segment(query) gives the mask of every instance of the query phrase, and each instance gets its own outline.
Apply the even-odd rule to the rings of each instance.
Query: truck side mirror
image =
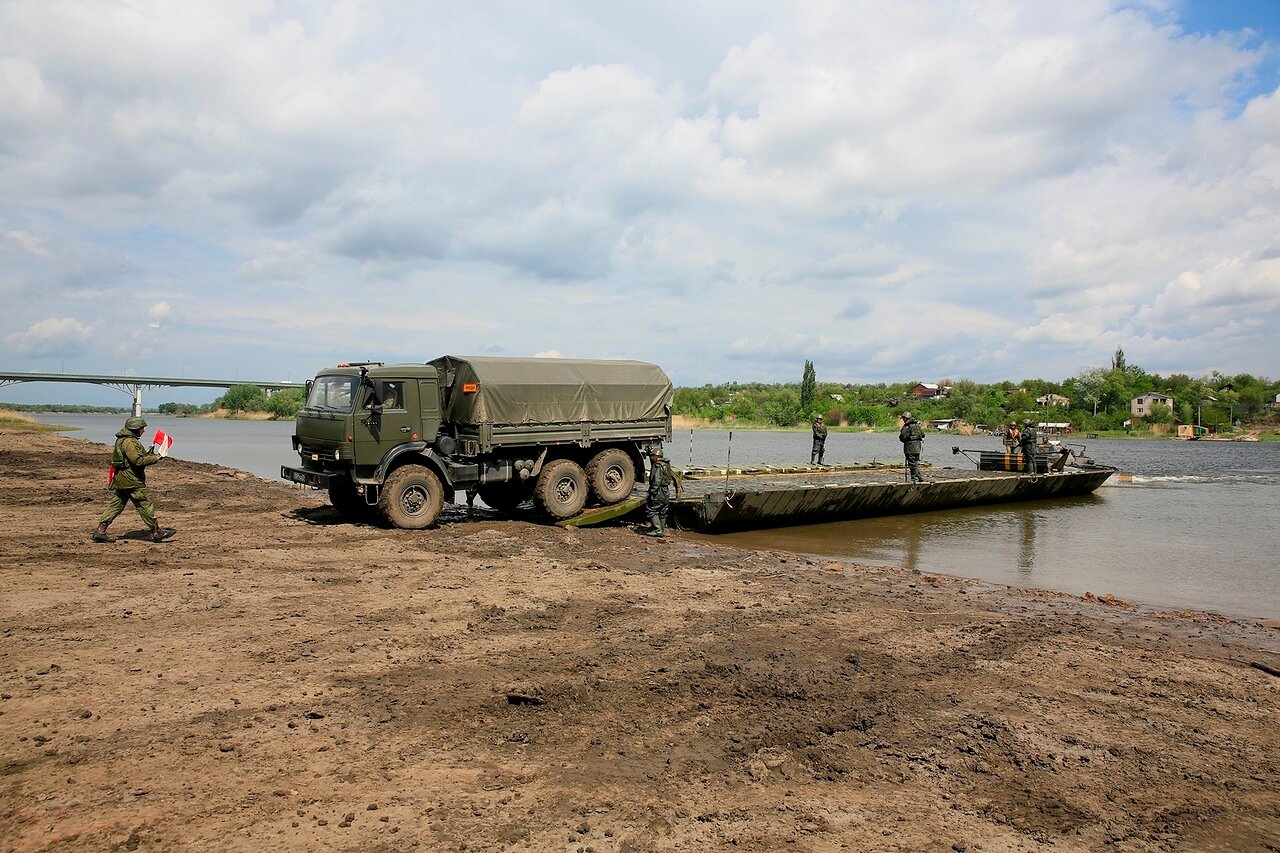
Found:
[[[384,400],[386,391],[383,381],[379,379],[369,380],[365,379],[370,389],[369,401],[366,405],[367,410],[372,414],[376,415],[380,415],[382,411],[382,404]]]

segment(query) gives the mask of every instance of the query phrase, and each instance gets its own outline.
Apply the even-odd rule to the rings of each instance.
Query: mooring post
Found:
[[[731,458],[731,449],[733,433],[731,429],[728,434],[728,440],[726,460],[726,479],[725,490],[727,495],[729,485],[729,473]]]

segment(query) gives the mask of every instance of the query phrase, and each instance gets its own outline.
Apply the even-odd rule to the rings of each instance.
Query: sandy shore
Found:
[[[3,574],[0,656],[0,850],[205,849],[685,851],[704,850],[1280,850],[1280,679],[1250,665],[1280,666],[1280,630],[1201,614],[1141,614],[1061,595],[1012,590],[972,581],[672,540],[653,542],[624,527],[568,531],[517,520],[449,514],[435,530],[410,532],[346,524],[312,493],[208,465],[167,460],[148,477],[161,520],[180,529],[172,542],[149,544],[132,508],[112,528],[126,538],[107,546],[88,540],[101,507],[109,447],[2,426],[0,569]]]

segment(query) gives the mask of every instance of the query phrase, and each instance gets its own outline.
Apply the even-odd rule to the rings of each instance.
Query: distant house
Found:
[[[935,419],[927,422],[927,426],[940,431],[947,431],[951,429],[955,423],[956,419]]]
[[[1072,425],[1068,422],[1041,422],[1037,426],[1040,433],[1044,435],[1065,435],[1072,432]]]
[[[1150,414],[1154,405],[1159,404],[1171,408],[1174,404],[1174,399],[1168,396],[1152,392],[1131,399],[1131,414],[1135,417],[1143,417]]]
[[[950,388],[933,383],[917,383],[909,392],[911,397],[925,399],[939,397],[945,397]]]
[[[1036,403],[1041,407],[1056,407],[1069,408],[1070,404],[1070,400],[1066,397],[1062,395],[1054,393],[1049,393],[1036,398]]]
[[[844,398],[842,394],[832,393],[828,395],[831,399],[837,402],[844,402]]]
[[[1280,394],[1277,394],[1274,400],[1271,405],[1272,410],[1280,410]]]

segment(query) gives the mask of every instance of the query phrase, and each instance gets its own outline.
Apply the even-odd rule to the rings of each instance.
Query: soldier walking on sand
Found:
[[[812,434],[811,465],[816,461],[819,465],[823,464],[824,447],[828,432],[822,414],[815,417],[812,426]]]
[[[665,458],[660,445],[654,445],[649,449],[650,471],[646,504],[646,511],[650,520],[650,529],[640,535],[652,537],[665,537],[665,529],[670,500],[670,486],[674,485],[678,498],[680,494],[680,483],[670,464]]]
[[[924,430],[910,412],[904,412],[902,416],[904,423],[900,431],[899,438],[903,444],[906,464],[908,468],[912,482],[919,483],[924,481],[919,469],[920,459],[924,437]]]
[[[112,455],[114,474],[109,483],[112,496],[92,536],[92,541],[107,543],[115,541],[115,537],[108,535],[107,528],[121,513],[128,503],[132,502],[150,531],[150,537],[153,542],[162,542],[177,533],[174,528],[161,528],[155,516],[154,507],[147,494],[145,483],[145,469],[165,457],[144,450],[139,438],[147,425],[143,418],[135,416],[129,418],[117,433]]]

